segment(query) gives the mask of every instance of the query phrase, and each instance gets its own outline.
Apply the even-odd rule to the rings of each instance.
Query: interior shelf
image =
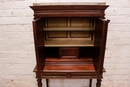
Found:
[[[52,40],[54,41],[45,41],[44,45],[46,46],[44,47],[77,47],[77,46],[81,47],[90,46],[94,46],[94,41],[88,40],[89,41],[81,40],[58,40],[60,41],[56,40]]]
[[[47,31],[94,31],[94,27],[46,27],[42,30]]]

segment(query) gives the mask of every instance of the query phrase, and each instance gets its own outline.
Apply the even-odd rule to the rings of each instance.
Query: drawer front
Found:
[[[95,73],[72,73],[72,77],[75,78],[96,78],[97,76],[97,74]]]
[[[79,56],[78,52],[78,48],[72,48],[62,47],[64,48],[60,48],[60,53],[59,51],[60,55],[59,53],[60,57],[61,58],[78,58],[78,54]]]
[[[66,73],[41,73],[41,77],[44,78],[66,78]]]
[[[61,79],[64,78],[62,79],[69,78],[96,78],[97,76],[97,74],[95,73],[73,73],[69,72],[71,73],[41,73],[41,77],[44,78],[48,78],[55,79],[59,78]]]

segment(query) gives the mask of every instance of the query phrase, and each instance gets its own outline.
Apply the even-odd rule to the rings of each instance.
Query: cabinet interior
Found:
[[[47,47],[71,47],[80,46],[78,47],[87,46],[93,46],[94,38],[94,18],[86,18],[83,17],[79,18],[45,18],[44,21],[43,26],[44,24],[43,30],[45,35],[44,42],[44,46]]]
[[[79,18],[71,17],[66,17],[62,18],[58,17],[59,18],[55,18],[49,17],[51,18],[43,18],[42,21],[42,29],[38,31],[40,31],[38,39],[39,49],[42,52],[39,52],[39,55],[42,55],[41,59],[43,66],[42,65],[43,71],[50,70],[48,71],[58,70],[63,70],[61,71],[70,70],[74,70],[80,71],[80,69],[86,71],[95,71],[94,62],[94,53],[95,46],[94,48],[95,32],[95,19],[97,18],[91,17],[77,17]],[[61,66],[65,68],[63,68],[61,69]]]

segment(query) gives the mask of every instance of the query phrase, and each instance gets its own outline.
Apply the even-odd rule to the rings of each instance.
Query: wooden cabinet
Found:
[[[48,87],[48,79],[58,79],[56,78],[63,79],[78,79],[90,79],[90,83],[89,87],[91,87],[92,78],[93,79],[97,79],[97,82],[96,87],[100,87],[101,83],[101,80],[103,76],[103,72],[105,71],[103,67],[104,60],[105,48],[107,33],[107,28],[109,21],[110,20],[105,19],[104,14],[105,9],[109,6],[108,5],[102,4],[91,5],[81,4],[78,3],[78,5],[72,4],[66,5],[68,4],[55,5],[57,4],[45,5],[39,5],[29,6],[33,9],[34,13],[33,28],[35,46],[36,60],[37,65],[34,70],[38,83],[38,87],[42,87],[41,79],[46,79],[47,83],[47,87]]]

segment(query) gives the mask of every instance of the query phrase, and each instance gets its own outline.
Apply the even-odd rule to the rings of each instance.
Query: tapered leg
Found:
[[[42,87],[42,81],[41,83],[42,79],[37,79],[37,83],[38,87]]]
[[[92,79],[90,79],[89,86],[90,87],[92,86]]]
[[[47,78],[46,81],[46,87],[49,87],[48,80]]]
[[[97,79],[97,82],[96,87],[101,87],[101,79]]]

